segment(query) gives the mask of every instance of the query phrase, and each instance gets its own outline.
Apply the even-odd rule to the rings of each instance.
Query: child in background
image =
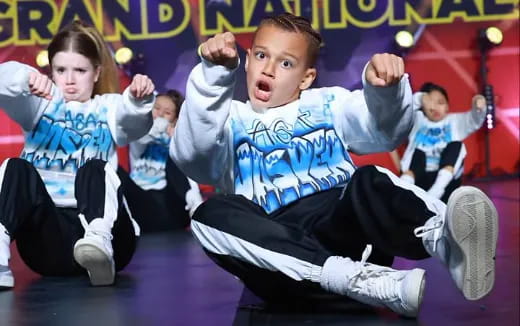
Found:
[[[111,285],[116,273],[129,263],[135,250],[139,229],[126,210],[118,176],[116,146],[121,146],[146,134],[152,125],[152,114],[154,85],[146,75],[136,75],[123,94],[113,94],[118,88],[116,66],[106,45],[96,29],[75,21],[56,34],[48,46],[51,78],[26,65],[13,61],[0,64],[0,107],[23,128],[25,139],[24,148],[20,158],[9,158],[0,165],[0,288],[13,288],[14,278],[8,264],[10,256],[9,243],[15,239],[21,259],[34,271],[45,276],[67,276],[88,273],[92,285]]]
[[[385,168],[369,166],[356,169],[347,151],[359,154],[393,150],[407,136],[413,123],[412,94],[402,59],[390,54],[375,54],[363,70],[363,91],[349,91],[340,87],[309,89],[317,74],[315,65],[322,39],[306,19],[289,14],[263,19],[254,36],[252,48],[248,50],[245,64],[249,102],[233,101],[235,75],[239,62],[234,36],[230,33],[217,34],[200,46],[202,62],[193,69],[188,80],[186,97],[170,148],[170,156],[186,174],[198,182],[220,186],[224,194],[212,197],[198,207],[191,222],[192,231],[209,256],[224,269],[238,277],[258,296],[270,302],[286,304],[298,300],[315,298],[312,294],[321,291],[343,295],[374,306],[387,307],[404,316],[417,316],[423,295],[424,269],[397,270],[381,265],[390,263],[395,255],[417,260],[434,255],[448,268],[456,285],[469,300],[480,299],[492,290],[494,278],[494,258],[497,236],[497,212],[485,194],[473,187],[463,187],[453,194],[448,206],[417,187],[404,182]],[[464,228],[471,220],[474,226],[468,237]]]
[[[486,100],[482,95],[475,95],[472,100],[472,109],[464,113],[449,113],[449,106],[448,95],[445,89],[438,85],[428,82],[423,85],[418,93],[414,94],[415,107],[419,109],[415,114],[413,128],[409,136],[409,141],[401,162],[401,179],[409,183],[414,184],[427,191],[430,195],[440,199],[446,203],[451,193],[461,185],[461,180],[464,168],[463,163],[467,152],[463,140],[480,127],[485,119]]]
[[[170,90],[157,95],[152,114],[155,122],[147,135],[129,144],[130,162],[130,178],[121,176],[125,196],[128,200],[132,216],[137,220],[143,232],[154,232],[181,228],[185,228],[189,225],[190,217],[198,205],[203,201],[197,183],[185,177],[182,173],[169,158],[168,151],[170,140],[174,130],[184,97],[176,90]]]

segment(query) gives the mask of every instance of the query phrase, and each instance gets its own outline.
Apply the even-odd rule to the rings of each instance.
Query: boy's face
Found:
[[[440,92],[436,90],[433,90],[423,96],[423,110],[428,119],[435,122],[439,121],[445,118],[448,113],[449,109],[449,105],[447,100],[445,96]]]
[[[269,108],[281,106],[298,99],[300,92],[311,85],[316,75],[316,69],[308,67],[308,41],[302,33],[286,31],[273,25],[265,25],[260,27],[255,36],[252,47],[247,52],[245,67],[247,76],[247,83],[249,100],[254,108]]]

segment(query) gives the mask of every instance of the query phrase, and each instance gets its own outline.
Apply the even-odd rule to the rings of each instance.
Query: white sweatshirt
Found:
[[[430,120],[426,117],[421,109],[421,104],[424,93],[418,92],[413,95],[415,109],[413,127],[408,139],[408,144],[401,162],[401,170],[405,171],[409,170],[414,151],[418,149],[424,152],[426,156],[426,171],[438,171],[441,154],[448,143],[456,141],[462,141],[481,126],[485,118],[485,110],[479,111],[475,108],[463,113],[450,113],[445,118],[440,121],[435,122]],[[462,168],[455,171],[457,178],[463,172]]]
[[[169,123],[165,118],[157,117],[154,121],[152,127],[147,135],[129,144],[130,168],[130,176],[134,182],[144,190],[160,190],[165,188],[167,183],[166,178],[166,164],[168,157],[168,150],[171,138],[167,131]]]
[[[0,107],[15,121],[22,127],[25,137],[25,143],[21,157],[33,164],[41,175],[49,194],[57,206],[66,207],[77,207],[74,195],[74,181],[77,170],[89,159],[100,159],[109,162],[116,170],[118,165],[116,149],[116,145],[122,146],[145,135],[152,125],[151,111],[154,101],[154,96],[138,101],[130,94],[128,87],[122,94],[109,94],[99,95],[84,103],[72,101],[66,103],[59,88],[53,85],[51,92],[52,99],[48,100],[31,94],[28,85],[29,73],[36,70],[29,66],[13,61],[0,64]]]
[[[407,74],[396,86],[382,88],[369,85],[364,81],[365,90],[350,91],[339,87],[311,89],[302,92],[299,99],[284,106],[255,111],[250,104],[232,100],[236,72],[221,66],[217,66],[203,60],[191,73],[188,81],[185,100],[170,147],[170,156],[185,173],[199,183],[216,185],[229,194],[240,194],[262,206],[269,213],[302,197],[335,187],[343,187],[356,169],[347,151],[361,154],[388,151],[399,145],[408,134],[412,124],[412,95]]]

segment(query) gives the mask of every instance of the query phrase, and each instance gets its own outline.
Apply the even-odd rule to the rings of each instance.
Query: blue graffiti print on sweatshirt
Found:
[[[427,171],[437,170],[440,162],[440,157],[443,150],[447,145],[453,139],[452,135],[451,124],[446,124],[442,126],[436,127],[421,126],[416,135],[414,142],[416,147],[424,152],[426,156]]]
[[[165,164],[167,160],[169,153],[169,144],[170,138],[163,137],[161,138],[157,138],[151,143],[146,146],[145,150],[139,159],[143,159],[147,161],[156,162],[161,164]]]
[[[272,122],[270,126],[264,126],[260,120],[253,120],[250,128],[246,130],[240,122],[232,121],[232,128],[234,135],[235,161],[235,193],[241,194],[260,205],[269,213],[302,197],[324,190],[345,184],[354,170],[353,164],[341,141],[332,126],[330,111],[328,107],[322,107],[322,110],[300,110],[297,121],[292,126],[286,121],[279,119]]]
[[[66,109],[65,104],[61,103],[49,114],[44,114],[32,132],[26,135],[26,140],[22,157],[38,168],[62,171],[74,172],[90,159],[99,159],[108,161],[110,151],[115,147],[106,119],[106,109],[101,110],[101,114],[92,114],[85,115],[81,113],[76,114]]]
[[[421,147],[429,147],[434,146],[439,143],[445,144],[451,142],[452,138],[451,125],[447,124],[441,127],[435,127],[433,128],[426,126],[421,127],[418,131],[415,138],[415,142],[416,146]]]

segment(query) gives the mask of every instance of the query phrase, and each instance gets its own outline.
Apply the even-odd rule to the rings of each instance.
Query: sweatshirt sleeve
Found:
[[[479,111],[475,107],[467,112],[459,113],[453,113],[449,115],[453,122],[454,127],[458,136],[456,139],[461,141],[480,128],[485,119],[486,114],[486,110]]]
[[[131,94],[127,87],[122,95],[116,94],[108,94],[104,95],[105,104],[111,109],[109,111],[115,116],[111,120],[114,124],[110,127],[113,131],[113,135],[117,145],[123,146],[146,135],[152,126],[153,120],[151,111],[155,100],[155,96],[151,95],[140,100],[135,99]],[[111,108],[115,105],[115,111]]]
[[[229,162],[229,150],[228,133],[225,129],[231,107],[235,81],[234,71],[219,65],[214,65],[204,60],[191,71],[187,84],[186,97],[181,110],[170,145],[170,156],[181,170],[189,177],[200,183],[216,185],[221,182]]]
[[[30,73],[37,70],[27,65],[14,61],[10,61],[0,64],[0,108],[3,108],[9,117],[15,121],[26,131],[31,131],[49,104],[50,100],[31,94],[28,83]],[[53,85],[51,91],[51,96],[55,96],[57,92],[57,88]]]
[[[390,151],[405,141],[412,127],[413,121],[413,105],[412,94],[407,73],[402,78],[398,84],[387,87],[378,87],[370,85],[364,78],[365,73],[363,70],[363,91],[358,90],[350,92],[346,90],[340,91],[340,104],[336,118],[341,126],[341,133],[351,152],[361,154]]]

